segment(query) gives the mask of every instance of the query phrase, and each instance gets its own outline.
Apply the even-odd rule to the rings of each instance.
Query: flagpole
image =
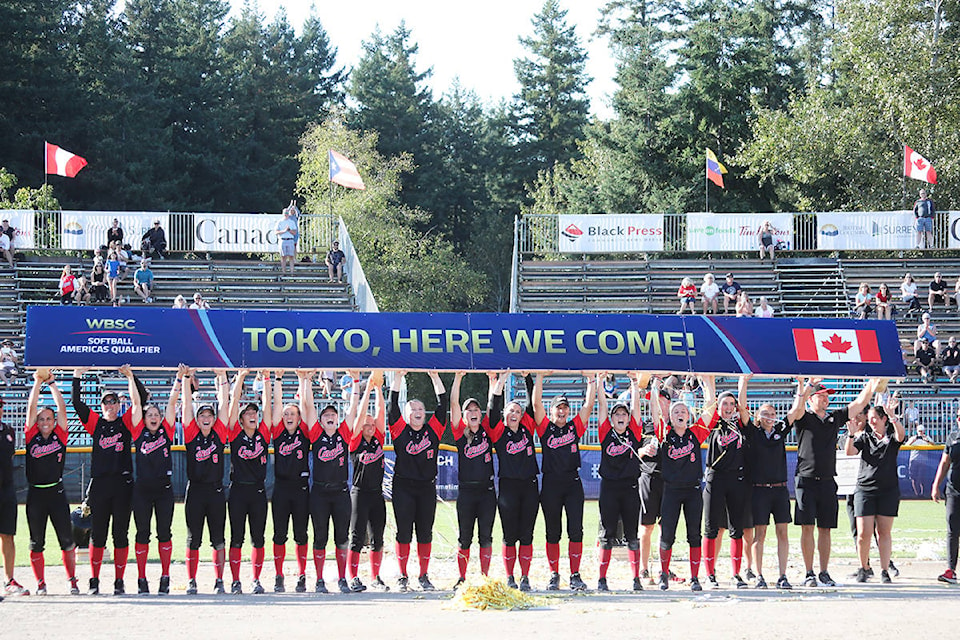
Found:
[[[705,174],[704,172],[705,180],[705,203],[704,212],[709,214],[709,201],[708,197],[709,189],[709,178],[707,170],[706,159],[705,162]]]
[[[46,187],[47,183],[46,157],[47,141],[44,141],[43,152],[43,157],[42,164],[44,175],[44,187]]]

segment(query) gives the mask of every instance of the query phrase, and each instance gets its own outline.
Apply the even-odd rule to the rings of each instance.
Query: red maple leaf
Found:
[[[853,346],[851,342],[843,340],[842,338],[835,333],[831,337],[829,340],[822,341],[821,343],[825,349],[831,353],[844,354],[850,350]]]
[[[927,166],[924,160],[918,158],[913,161],[914,164],[917,168],[918,169],[922,170]]]

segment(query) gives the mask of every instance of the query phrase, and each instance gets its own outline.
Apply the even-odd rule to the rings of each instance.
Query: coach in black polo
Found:
[[[831,549],[831,530],[837,527],[838,511],[837,485],[835,480],[838,433],[851,416],[859,415],[868,403],[875,385],[869,380],[856,399],[843,409],[828,411],[830,401],[829,396],[835,391],[822,385],[819,378],[812,378],[808,381],[801,377],[798,381],[797,393],[787,419],[788,426],[796,426],[798,447],[797,453],[795,523],[801,526],[801,550],[806,570],[804,586],[816,587],[818,578],[821,585],[836,586],[828,572]],[[814,526],[818,533],[816,545],[819,552],[820,572],[816,577],[813,570],[814,542]]]

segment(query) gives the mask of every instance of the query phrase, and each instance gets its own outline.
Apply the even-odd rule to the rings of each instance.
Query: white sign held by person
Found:
[[[34,210],[4,210],[0,219],[7,220],[10,227],[16,230],[13,242],[13,249],[31,249],[35,248],[35,236],[34,232],[35,224],[35,214]]]
[[[112,227],[113,220],[117,219],[124,232],[123,243],[129,244],[134,251],[139,251],[143,235],[151,229],[155,220],[159,220],[169,242],[169,215],[165,213],[149,212],[72,211],[61,211],[61,245],[62,249],[93,250],[107,244],[107,230]]]
[[[724,214],[706,213],[691,213],[686,216],[687,251],[758,251],[761,246],[761,237],[759,233],[765,222],[770,222],[775,245],[781,250],[788,250],[794,247],[793,215],[789,213],[728,213]]]
[[[653,252],[662,252],[664,245],[664,223],[662,214],[599,214],[595,215],[559,215],[559,232],[558,245],[560,253]]]
[[[843,212],[817,213],[817,249],[822,250],[879,249],[910,249],[916,245],[916,225],[912,211],[896,211],[892,212]]]
[[[235,252],[279,252],[279,241],[275,227],[284,217],[279,214],[244,214],[198,213],[194,215],[193,238],[193,246],[195,251]]]

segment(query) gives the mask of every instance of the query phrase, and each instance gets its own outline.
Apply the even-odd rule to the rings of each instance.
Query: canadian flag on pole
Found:
[[[807,362],[843,362],[880,363],[881,359],[876,334],[874,330],[830,329],[793,329],[794,342],[798,361]]]
[[[933,166],[922,156],[913,150],[908,146],[904,144],[904,175],[908,177],[926,182],[932,184],[937,184],[937,175]]]
[[[58,175],[71,178],[75,177],[79,171],[87,165],[87,161],[83,158],[67,151],[55,145],[45,142],[45,173],[50,174]]]

